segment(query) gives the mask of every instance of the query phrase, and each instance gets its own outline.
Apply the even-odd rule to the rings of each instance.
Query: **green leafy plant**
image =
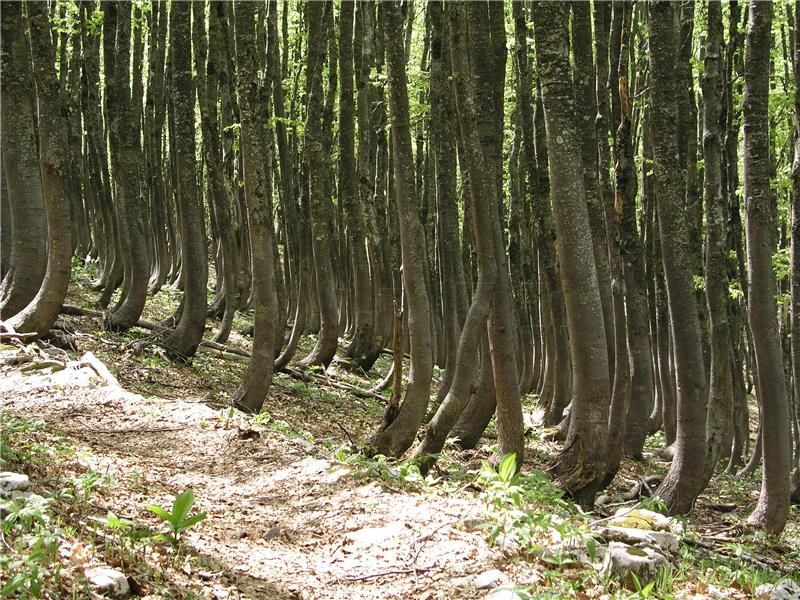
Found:
[[[195,501],[195,496],[192,491],[187,490],[176,497],[173,503],[171,513],[161,506],[153,504],[149,504],[145,506],[146,509],[163,519],[168,525],[170,532],[170,536],[158,536],[154,539],[165,541],[170,541],[177,546],[181,535],[184,531],[202,521],[206,518],[206,513],[202,512],[189,516],[192,507]]]
[[[563,494],[541,472],[525,476],[516,471],[516,457],[512,453],[502,458],[496,470],[485,460],[477,479],[484,489],[482,497],[487,509],[489,519],[483,526],[489,530],[489,542],[494,543],[501,538],[510,543],[522,554],[535,557],[545,563],[561,567],[576,561],[570,553],[563,553],[562,548],[585,547],[590,559],[594,560],[596,549],[596,541],[588,529],[573,522],[569,516],[571,504],[563,498]],[[555,541],[562,542],[558,546]]]
[[[635,573],[631,572],[630,576],[636,591],[639,597],[645,600],[649,598],[654,588],[656,582],[652,581],[647,584],[643,587],[638,577]]]

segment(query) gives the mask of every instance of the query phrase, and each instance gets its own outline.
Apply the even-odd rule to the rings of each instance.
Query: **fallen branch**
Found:
[[[704,540],[686,537],[682,541],[688,545],[698,547],[731,558],[740,558],[749,562],[757,566],[763,570],[774,570],[784,574],[791,574],[795,572],[794,568],[787,566],[776,560],[765,557],[758,558],[742,553],[737,554],[735,551]]]
[[[136,428],[114,429],[99,429],[87,428],[65,429],[61,430],[67,433],[86,433],[109,434],[150,433],[173,432],[187,429],[187,427],[166,427],[162,428]]]
[[[92,369],[109,386],[113,388],[121,388],[117,380],[107,367],[91,352],[86,352],[80,359],[77,365],[78,368],[86,366]]]
[[[61,314],[76,316],[88,316],[102,319],[104,316],[104,312],[98,310],[79,307],[74,305],[64,304],[61,308]],[[140,318],[134,326],[152,331],[162,329],[162,327],[155,323]]]
[[[417,567],[419,568],[389,570],[371,574],[361,576],[349,577],[344,578],[348,581],[361,581],[385,576],[394,575],[415,574],[431,570],[432,567]]]
[[[307,383],[312,381],[316,381],[328,386],[345,391],[349,392],[358,397],[365,398],[372,398],[383,401],[387,400],[379,394],[347,383],[336,381],[318,374],[309,375],[303,372],[293,369],[289,367],[285,367],[282,371],[294,378],[303,381]]]

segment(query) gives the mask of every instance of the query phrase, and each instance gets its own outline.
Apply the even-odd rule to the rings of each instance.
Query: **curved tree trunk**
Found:
[[[147,257],[144,224],[144,200],[139,175],[141,151],[139,141],[139,128],[135,114],[134,103],[141,103],[141,94],[132,97],[128,65],[130,61],[131,47],[131,2],[124,1],[117,4],[116,34],[114,50],[116,58],[116,68],[113,78],[113,85],[108,88],[110,114],[109,121],[112,144],[112,165],[116,181],[118,208],[117,217],[119,221],[124,254],[123,259],[126,284],[116,307],[104,315],[104,326],[113,330],[125,330],[135,325],[143,311],[147,294],[150,271],[150,266]]]
[[[160,341],[176,358],[187,359],[194,355],[203,336],[207,306],[206,286],[208,277],[204,213],[202,199],[196,180],[196,161],[194,115],[194,91],[192,81],[191,43],[190,30],[190,4],[178,2],[171,6],[170,23],[170,39],[172,51],[172,100],[174,107],[174,130],[175,173],[177,188],[177,208],[180,233],[180,266],[184,290],[177,324],[162,337]]]
[[[3,240],[10,242],[10,252],[3,255],[4,263],[8,259],[9,268],[0,286],[0,319],[7,320],[25,308],[38,292],[47,266],[46,229],[45,211],[35,125],[34,85],[29,46],[22,13],[23,3],[18,2],[4,5],[2,23],[2,65],[0,73],[3,96],[0,105],[2,124],[2,156],[5,187],[2,194],[9,204],[3,206],[4,218],[10,216],[10,228],[3,227]]]
[[[476,123],[477,112],[475,106],[474,81],[470,78],[466,40],[466,5],[451,5],[448,9],[451,55],[459,121],[464,147],[463,157],[468,178],[477,260],[478,275],[467,316],[459,338],[452,384],[444,400],[425,429],[425,436],[414,456],[426,460],[426,469],[434,455],[440,452],[448,435],[470,399],[470,393],[475,377],[474,365],[477,356],[482,333],[486,328],[497,279],[497,267],[494,257],[494,236],[491,230],[491,220],[497,218],[496,193],[493,174],[486,164]]]
[[[42,176],[42,184],[47,225],[47,268],[39,291],[26,307],[9,321],[15,331],[36,333],[40,336],[47,333],[60,312],[69,284],[71,272],[71,250],[69,208],[65,195],[65,159],[68,154],[65,124],[54,64],[55,55],[50,34],[51,30],[45,3],[32,2],[27,5],[34,73],[39,110],[38,114],[39,152]]]
[[[772,265],[772,256],[776,248],[777,210],[774,194],[770,188],[769,87],[772,11],[772,4],[750,0],[749,5],[749,18],[745,49],[745,87],[743,108],[745,207],[749,297],[748,314],[757,367],[757,394],[760,406],[763,465],[761,495],[748,521],[778,534],[784,527],[788,516],[790,463],[790,425],[775,301],[776,283]]]
[[[305,130],[305,142],[307,183],[311,209],[311,223],[315,277],[321,324],[317,342],[310,354],[302,360],[302,364],[328,366],[335,356],[339,332],[339,316],[336,303],[336,294],[331,253],[332,243],[329,229],[333,221],[332,207],[326,191],[326,161],[323,125],[323,92],[322,79],[326,57],[326,43],[325,12],[334,9],[331,2],[311,2],[306,7],[306,16],[308,20],[308,66],[307,70],[308,90],[308,115]]]
[[[610,384],[606,342],[589,219],[583,182],[580,141],[575,121],[575,100],[571,83],[568,44],[568,6],[552,3],[537,3],[534,7],[534,16],[537,62],[541,79],[549,155],[550,175],[560,269],[563,281],[573,369],[573,386],[571,420],[566,442],[554,469],[564,487],[580,504],[593,505],[594,496],[606,474],[606,446]]]
[[[433,367],[431,335],[424,252],[424,232],[419,219],[419,202],[415,193],[414,170],[410,133],[406,64],[401,32],[403,20],[399,4],[383,3],[378,7],[381,12],[388,74],[389,108],[391,120],[392,162],[398,209],[404,286],[408,307],[408,324],[411,358],[411,370],[404,400],[396,416],[373,437],[369,444],[369,452],[395,456],[399,456],[410,447],[428,406]]]
[[[706,403],[705,376],[696,295],[692,278],[692,264],[684,206],[684,199],[678,155],[676,127],[679,119],[676,100],[678,87],[675,66],[677,55],[677,34],[674,17],[674,3],[654,0],[649,5],[649,22],[651,125],[661,249],[665,274],[674,352],[674,369],[677,376],[677,427],[675,455],[669,471],[658,491],[672,514],[688,513],[702,489],[705,452],[705,407]]]
[[[244,187],[250,236],[255,318],[251,358],[244,380],[232,397],[233,405],[253,414],[260,411],[271,385],[278,320],[278,308],[275,281],[273,249],[272,186],[269,170],[271,159],[267,145],[268,135],[269,79],[258,77],[258,61],[255,49],[255,18],[254,3],[244,0],[235,4],[236,70],[241,120],[241,146],[244,168]]]

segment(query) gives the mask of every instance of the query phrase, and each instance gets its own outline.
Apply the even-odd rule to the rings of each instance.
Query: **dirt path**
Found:
[[[230,417],[227,410],[215,410],[199,401],[144,398],[102,381],[91,368],[73,365],[53,374],[27,375],[5,367],[0,375],[0,409],[20,417],[43,419],[62,431],[67,443],[84,449],[75,455],[76,468],[90,469],[113,477],[109,490],[98,500],[100,507],[137,522],[158,526],[144,504],[170,505],[174,495],[190,488],[197,495],[197,507],[210,517],[186,535],[186,544],[195,558],[181,568],[162,567],[178,589],[208,598],[477,598],[483,595],[471,586],[476,574],[499,565],[500,554],[486,545],[482,533],[463,529],[464,521],[478,515],[479,505],[466,494],[392,492],[332,458],[327,448],[255,426],[252,420]]]

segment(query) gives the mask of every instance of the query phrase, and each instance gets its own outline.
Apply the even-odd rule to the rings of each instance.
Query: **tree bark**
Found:
[[[118,207],[117,216],[120,226],[125,284],[119,301],[115,307],[104,316],[104,327],[113,330],[125,330],[135,325],[142,315],[147,294],[150,271],[145,242],[144,201],[139,173],[141,152],[139,140],[139,130],[135,113],[135,103],[141,102],[141,94],[132,97],[130,75],[128,67],[131,53],[131,2],[118,2],[114,51],[116,58],[113,85],[108,89],[110,114],[109,119],[112,154],[112,167],[115,174]]]
[[[44,278],[47,261],[45,206],[43,196],[35,123],[36,119],[34,85],[29,45],[25,30],[22,1],[4,5],[2,23],[2,66],[1,70],[3,97],[0,104],[2,124],[2,155],[5,186],[3,192],[9,203],[3,207],[5,217],[10,215],[10,229],[3,228],[3,241],[10,241],[10,252],[2,257],[9,260],[9,269],[0,286],[0,319],[7,320],[26,307],[36,295]]]
[[[568,6],[552,3],[537,3],[534,7],[534,17],[537,60],[541,81],[547,134],[550,175],[560,269],[563,281],[573,369],[572,411],[567,439],[554,469],[565,489],[581,504],[590,506],[606,472],[606,452],[608,408],[610,392],[608,360],[600,294],[597,279],[581,164],[581,147],[574,116],[576,109],[571,80],[568,47]]]
[[[391,124],[392,162],[398,210],[404,287],[408,305],[408,324],[411,359],[411,370],[404,400],[393,420],[380,430],[369,443],[369,453],[399,456],[410,447],[428,406],[433,366],[428,296],[426,282],[424,230],[419,220],[419,201],[415,193],[414,166],[410,136],[408,90],[402,32],[403,18],[398,4],[383,3],[378,7],[381,13],[386,56]]]
[[[258,59],[256,51],[255,5],[248,1],[238,1],[235,5],[236,71],[241,123],[240,139],[244,170],[244,189],[250,237],[253,285],[253,300],[255,316],[251,358],[244,380],[232,397],[233,404],[246,412],[259,413],[270,388],[273,372],[273,364],[278,328],[278,304],[274,280],[272,183],[270,176],[271,156],[267,145],[268,135],[269,79],[258,77]]]
[[[674,353],[674,371],[677,375],[677,426],[675,454],[670,469],[658,491],[672,514],[688,514],[704,485],[703,476],[705,453],[705,409],[706,401],[705,378],[696,295],[692,278],[692,259],[684,207],[683,185],[678,162],[677,127],[679,119],[676,102],[678,90],[676,69],[677,45],[673,3],[652,0],[649,4],[649,30],[651,125],[661,250],[664,266]]]
[[[325,12],[333,9],[332,4],[327,2],[311,2],[306,7],[308,23],[308,65],[307,69],[308,89],[308,107],[305,131],[306,171],[308,179],[307,183],[311,209],[311,225],[317,296],[319,302],[321,325],[314,350],[301,362],[306,365],[320,365],[327,367],[335,356],[339,332],[339,316],[336,303],[336,294],[331,254],[332,242],[329,231],[333,218],[331,203],[326,194],[326,177],[323,122],[323,93],[322,78],[327,54],[326,49]]]
[[[170,23],[170,39],[172,51],[172,101],[174,108],[174,139],[176,191],[180,241],[180,263],[183,285],[183,294],[179,318],[175,327],[166,332],[160,341],[172,355],[184,360],[193,356],[203,336],[206,315],[207,299],[206,287],[208,278],[205,224],[202,196],[196,182],[196,159],[194,115],[195,98],[192,77],[191,44],[189,3],[177,2],[171,6]]]
[[[721,4],[716,0],[710,0],[707,11],[707,39],[702,82],[703,102],[703,125],[704,197],[707,229],[705,267],[705,286],[710,322],[711,367],[706,432],[708,457],[706,463],[706,479],[710,479],[721,455],[731,448],[724,448],[724,440],[732,438],[728,432],[732,431],[733,385],[731,374],[731,351],[728,317],[728,280],[726,214],[721,185],[721,169],[722,161],[720,124],[722,112],[721,101],[722,79],[721,75],[723,34]]]
[[[776,283],[772,265],[772,256],[776,248],[776,229],[777,207],[770,183],[769,71],[771,42],[772,4],[750,0],[749,5],[749,19],[745,47],[745,85],[743,111],[744,141],[745,222],[748,262],[748,285],[750,292],[748,311],[750,330],[754,346],[757,369],[757,395],[761,406],[763,457],[762,487],[758,503],[748,521],[775,533],[782,531],[788,518],[789,486],[790,425],[775,301]]]
[[[68,289],[71,272],[71,249],[69,207],[65,195],[65,159],[68,154],[65,123],[54,64],[55,54],[50,34],[50,26],[46,4],[37,2],[26,3],[38,107],[39,154],[47,229],[47,266],[42,284],[34,298],[18,313],[9,322],[16,331],[23,333],[35,333],[40,336],[48,332],[59,313]]]

